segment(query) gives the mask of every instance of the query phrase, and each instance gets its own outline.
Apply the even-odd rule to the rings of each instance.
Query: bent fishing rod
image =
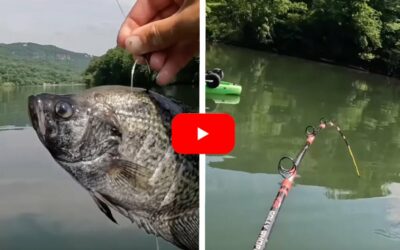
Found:
[[[301,162],[320,131],[328,127],[332,127],[336,129],[346,144],[348,151],[352,159],[357,176],[360,177],[360,173],[354,156],[349,143],[339,126],[331,121],[322,118],[318,127],[316,129],[312,126],[307,126],[305,130],[306,136],[306,142],[302,149],[295,159],[286,156],[281,158],[278,164],[278,170],[280,174],[284,179],[274,201],[272,206],[262,227],[255,244],[252,250],[262,250],[266,248],[272,229],[275,223],[282,204],[290,191],[298,172]],[[292,164],[287,169],[288,164]]]

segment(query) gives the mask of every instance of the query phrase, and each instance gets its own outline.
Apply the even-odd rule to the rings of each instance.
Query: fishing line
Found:
[[[358,166],[353,153],[350,145],[346,137],[339,126],[336,124],[330,121],[328,124],[333,127],[335,127],[338,133],[339,133],[346,145],[350,156],[351,156],[354,167],[359,178],[360,176],[360,174]]]
[[[118,6],[120,11],[124,18],[126,17],[126,14],[125,14],[121,5],[119,1],[117,0],[115,0]]]
[[[160,250],[158,238],[159,237],[155,236],[156,240],[156,249],[159,250]]]
[[[286,156],[281,158],[278,164],[278,172],[284,179],[279,190],[267,215],[267,217],[261,229],[257,239],[252,250],[262,250],[266,248],[270,236],[278,214],[283,203],[288,194],[291,189],[298,172],[300,164],[309,148],[311,146],[319,132],[328,127],[334,127],[338,132],[344,141],[347,147],[355,168],[357,176],[360,177],[360,173],[355,158],[348,141],[344,134],[338,125],[332,122],[322,118],[318,127],[316,129],[312,126],[307,126],[305,131],[306,137],[306,142],[300,152],[295,159]]]
[[[138,59],[136,59],[133,64],[131,69],[130,82],[131,89],[133,89],[133,79],[136,67],[136,66]],[[127,15],[125,13],[119,1],[117,0],[115,0],[121,13],[124,18],[126,18]],[[146,56],[142,57],[144,58],[147,65],[148,73],[151,74],[151,70],[150,68],[149,61]]]
[[[133,83],[134,75],[136,67],[138,60],[139,59],[136,59],[133,64],[131,70],[130,81],[130,85],[132,91],[133,89]],[[115,0],[122,15],[125,19],[126,16],[120,3],[118,0]],[[158,238],[159,237],[155,236],[156,246],[156,250],[160,250],[160,248]],[[149,63],[146,57],[144,57],[147,65],[148,73],[150,74],[151,72]]]

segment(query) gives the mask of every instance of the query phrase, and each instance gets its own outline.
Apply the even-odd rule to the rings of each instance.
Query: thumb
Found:
[[[191,37],[189,33],[192,33],[190,25],[186,22],[181,21],[180,15],[173,15],[167,18],[149,23],[136,29],[135,30],[130,37],[127,38],[125,42],[125,46],[128,51],[134,55],[142,55],[150,52],[159,51],[170,47],[178,42],[178,41],[187,40],[187,37]]]

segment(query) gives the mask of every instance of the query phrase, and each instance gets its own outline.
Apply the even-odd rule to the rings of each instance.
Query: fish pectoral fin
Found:
[[[130,187],[134,189],[147,190],[150,188],[149,179],[151,178],[152,174],[151,170],[137,164],[124,160],[118,159],[114,159],[107,172],[109,176],[117,185],[125,187]]]
[[[113,216],[111,211],[107,204],[98,197],[95,193],[91,191],[90,194],[97,205],[102,212],[112,221],[117,224],[118,224],[114,217]]]

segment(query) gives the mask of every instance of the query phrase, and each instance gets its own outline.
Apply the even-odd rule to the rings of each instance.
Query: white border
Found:
[[[200,62],[199,75],[199,113],[205,113],[205,77],[206,67],[205,63],[206,59],[206,0],[200,0],[200,28],[199,51]],[[199,211],[200,220],[199,231],[199,250],[205,250],[205,190],[206,181],[205,168],[205,155],[201,154],[199,158],[199,190],[200,194]]]

